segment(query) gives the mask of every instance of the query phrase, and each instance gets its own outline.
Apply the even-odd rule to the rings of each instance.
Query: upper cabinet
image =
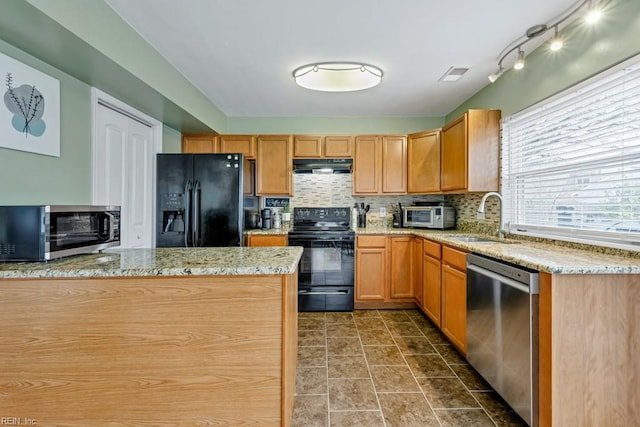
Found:
[[[407,143],[407,192],[411,194],[418,194],[435,193],[440,191],[440,129],[429,131],[409,135]]]
[[[294,158],[353,158],[353,136],[322,136],[296,135],[294,138]]]
[[[218,153],[242,153],[246,159],[256,159],[256,137],[252,135],[218,135]]]
[[[292,172],[293,144],[293,138],[289,135],[268,135],[257,137],[257,161],[256,165],[257,183],[257,188],[256,195],[285,195],[289,196],[293,195]]]
[[[501,115],[499,110],[470,110],[443,127],[441,137],[441,192],[475,192],[498,191],[499,183],[499,154],[500,120]]]
[[[406,194],[407,166],[407,140],[405,136],[384,135],[386,136],[355,136],[355,142],[353,176],[353,194]]]
[[[214,134],[202,134],[200,135],[183,135],[182,140],[182,153],[212,153],[216,152],[217,148],[217,136]]]
[[[352,158],[354,149],[354,140],[352,136],[341,136],[334,135],[330,136],[326,136],[324,139],[324,156],[328,158]]]

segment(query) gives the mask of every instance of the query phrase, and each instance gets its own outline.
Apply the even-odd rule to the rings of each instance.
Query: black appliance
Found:
[[[355,234],[350,227],[351,209],[347,207],[329,208],[293,208],[293,228],[288,234],[288,246],[300,246],[304,248],[298,270],[298,308],[300,312],[319,311],[354,311],[354,250]]]
[[[157,154],[157,196],[156,247],[214,247],[241,246],[243,227],[243,154]]]
[[[262,228],[265,229],[270,229],[271,227],[271,210],[267,208],[261,210],[261,220]]]
[[[352,159],[343,159],[335,158],[321,159],[314,158],[310,159],[293,159],[293,172],[297,174],[311,174],[315,173],[330,174],[340,174],[351,173],[353,161]]]
[[[37,206],[0,206],[0,261],[45,261],[66,256],[96,252],[120,244],[120,206],[39,205]]]

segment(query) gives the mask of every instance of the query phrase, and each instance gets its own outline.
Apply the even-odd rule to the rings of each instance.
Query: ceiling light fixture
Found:
[[[513,66],[513,69],[518,70],[520,70],[524,68],[525,62],[524,52],[520,48],[517,55],[517,57]]]
[[[375,66],[363,63],[349,62],[324,62],[305,65],[294,69],[293,76],[298,85],[305,88],[318,91],[335,92],[342,92],[363,90],[376,86],[381,82],[383,74],[382,70]]]
[[[602,11],[597,1],[594,0],[590,0],[587,12],[585,19],[586,23],[591,24],[595,23],[599,21],[602,15]]]
[[[558,27],[556,25],[555,29],[555,33],[553,37],[550,42],[550,50],[552,51],[556,51],[560,50],[563,46],[563,39],[561,35],[560,35],[558,31]]]
[[[499,57],[498,64],[498,70],[494,73],[488,76],[491,83],[495,82],[504,72],[504,68],[503,63],[508,56],[514,52],[517,52],[513,68],[517,70],[524,68],[525,58],[525,53],[522,48],[526,43],[533,39],[543,35],[553,28],[554,30],[554,36],[550,42],[550,49],[554,51],[560,50],[563,45],[563,39],[559,33],[561,24],[567,24],[575,19],[579,13],[585,13],[583,9],[587,6],[585,20],[590,23],[596,22],[602,14],[602,10],[597,0],[584,0],[578,2],[575,6],[555,19],[555,21],[549,24],[540,24],[530,27],[525,33],[525,38],[517,40],[505,48]]]

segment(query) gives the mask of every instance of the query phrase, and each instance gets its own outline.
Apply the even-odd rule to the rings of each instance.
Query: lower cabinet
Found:
[[[462,353],[466,355],[466,253],[443,245],[442,252],[442,297],[441,330]]]
[[[413,296],[415,304],[419,307],[423,307],[423,300],[424,296],[423,287],[423,243],[424,239],[416,237],[412,238],[412,251],[411,255],[412,259],[412,280]]]
[[[414,236],[359,235],[356,239],[355,301],[357,308],[403,308],[413,306],[414,296],[414,282],[415,278],[413,256]]]
[[[421,307],[426,316],[437,326],[441,327],[441,244],[424,239],[423,243],[422,266],[422,278],[423,302]]]
[[[386,236],[370,236],[356,236],[355,275],[355,302],[384,302],[386,298],[386,294],[385,290],[387,281],[387,277],[386,260],[387,256],[386,241]]]
[[[288,242],[287,235],[258,235],[248,234],[246,237],[245,245],[253,247],[262,247],[283,246],[287,246]]]

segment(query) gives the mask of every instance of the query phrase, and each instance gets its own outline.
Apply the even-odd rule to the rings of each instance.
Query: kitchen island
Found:
[[[302,251],[301,247],[261,248],[134,249],[79,256],[47,263],[0,263],[0,417],[28,425],[85,426],[236,425],[288,425],[293,406],[297,349],[297,267]]]

